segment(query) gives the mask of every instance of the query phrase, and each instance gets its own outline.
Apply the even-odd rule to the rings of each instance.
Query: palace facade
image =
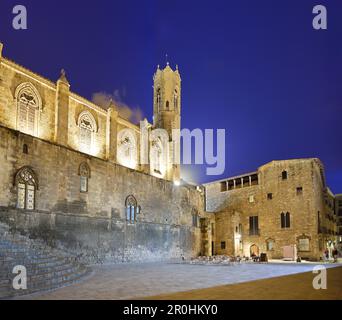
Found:
[[[74,93],[64,71],[55,83],[2,56],[4,45],[0,44],[0,222],[10,226],[11,230],[43,240],[51,246],[66,250],[87,263],[167,260],[217,254],[248,256],[265,252],[272,258],[283,258],[283,247],[295,245],[302,258],[319,259],[324,249],[333,247],[337,242],[336,215],[334,208],[334,196],[326,186],[323,166],[318,158],[272,161],[251,173],[198,186],[194,186],[181,181],[180,166],[173,161],[173,155],[180,153],[180,141],[172,137],[172,129],[181,129],[181,79],[178,68],[172,69],[168,63],[164,69],[157,68],[153,80],[153,123],[141,120],[140,127],[121,117],[114,101],[105,109]],[[147,153],[140,152],[143,146],[147,148]]]

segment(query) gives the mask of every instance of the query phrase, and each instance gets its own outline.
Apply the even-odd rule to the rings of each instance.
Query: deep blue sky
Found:
[[[342,0],[312,0],[188,1],[141,1],[65,1],[19,0],[21,1],[0,1],[0,39],[5,45],[3,55],[53,80],[57,80],[60,68],[65,68],[73,91],[91,99],[93,92],[104,91],[110,93],[119,90],[123,101],[133,107],[139,106],[150,121],[152,117],[152,76],[157,64],[165,64],[165,53],[168,53],[171,65],[178,63],[182,77],[182,126],[189,128],[223,128],[227,129],[226,168],[225,177],[256,170],[258,166],[275,159],[319,157],[325,165],[328,184],[335,193],[342,193],[342,112]],[[28,31],[15,31],[12,27],[12,7],[17,4],[25,4],[28,11]],[[328,31],[315,31],[312,27],[312,7],[317,4],[326,5],[328,12]],[[204,182],[223,177],[205,177],[205,167],[197,167],[192,170],[192,179]]]

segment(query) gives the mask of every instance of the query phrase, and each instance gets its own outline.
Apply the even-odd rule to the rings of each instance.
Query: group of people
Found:
[[[334,263],[338,261],[338,257],[339,253],[337,248],[335,248],[337,247],[333,248],[331,254],[333,258],[333,261]],[[326,248],[323,254],[323,260],[328,261],[330,256],[329,254],[329,250],[327,249]]]

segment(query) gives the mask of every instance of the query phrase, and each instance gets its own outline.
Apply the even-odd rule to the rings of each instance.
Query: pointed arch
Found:
[[[80,185],[80,192],[87,193],[88,191],[89,179],[91,175],[91,171],[89,166],[86,162],[82,162],[79,167]]]
[[[169,143],[169,135],[165,130],[161,129],[154,129],[150,135],[150,170],[151,174],[159,177],[164,178],[167,172],[168,167],[169,151],[168,153]]]
[[[96,121],[93,115],[88,111],[82,111],[79,115],[78,119],[77,124],[79,128],[79,147],[81,151],[89,154],[91,152],[94,141],[94,135],[97,131],[97,126]]]
[[[39,120],[39,112],[42,108],[42,100],[40,95],[38,91],[32,83],[28,82],[24,82],[17,87],[15,91],[15,98],[17,111],[16,122],[16,129],[26,134],[34,136],[38,136]]]
[[[129,195],[126,199],[125,201],[126,215],[126,221],[133,223],[137,220],[137,215],[140,214],[141,208],[138,204],[136,199],[133,195]]]
[[[38,190],[39,184],[37,176],[33,169],[29,166],[25,166],[18,170],[15,176],[15,185],[17,189],[17,208],[22,209],[30,210],[34,210],[36,205],[36,191]]]
[[[117,161],[122,165],[129,168],[136,169],[137,163],[137,158],[138,154],[137,147],[137,141],[136,136],[133,130],[129,128],[124,128],[126,129],[120,130],[118,133],[117,146]]]

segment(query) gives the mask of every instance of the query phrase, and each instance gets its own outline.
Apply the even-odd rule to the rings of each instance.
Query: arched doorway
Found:
[[[259,256],[259,247],[257,245],[253,244],[252,246],[251,244],[250,251],[250,256],[255,255],[255,256]]]

